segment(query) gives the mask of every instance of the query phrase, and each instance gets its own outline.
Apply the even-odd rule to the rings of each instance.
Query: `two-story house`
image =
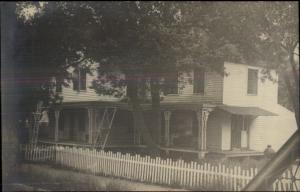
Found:
[[[262,68],[240,64],[225,62],[224,65],[227,75],[223,76],[216,72],[200,69],[189,72],[180,72],[174,75],[174,80],[170,82],[161,102],[162,123],[161,130],[157,132],[153,131],[151,116],[147,113],[151,108],[151,104],[142,104],[146,123],[153,137],[159,137],[160,145],[163,150],[194,153],[202,157],[208,154],[227,156],[242,156],[261,155],[267,145],[271,145],[276,151],[287,140],[297,128],[294,114],[277,103],[278,91],[278,84],[267,79],[261,80],[261,72]],[[106,147],[118,147],[139,146],[143,145],[140,131],[134,125],[130,106],[119,98],[111,96],[99,96],[90,88],[92,80],[97,76],[96,71],[90,75],[81,70],[72,70],[74,79],[69,87],[62,87],[61,92],[63,99],[62,105],[55,107],[50,115],[49,138],[57,142],[73,144],[92,145],[96,142],[103,119],[105,109],[110,110],[116,107],[116,112],[112,122],[112,127],[107,137]],[[275,71],[270,71],[274,79],[279,78]]]

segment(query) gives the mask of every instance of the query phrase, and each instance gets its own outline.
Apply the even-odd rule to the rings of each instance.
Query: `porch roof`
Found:
[[[55,107],[59,109],[76,108],[82,108],[95,107],[93,108],[102,107],[115,107],[119,109],[127,110],[131,111],[133,107],[129,104],[125,102],[115,101],[80,101],[78,102],[70,102],[62,103],[62,105],[58,105]],[[189,102],[179,102],[177,103],[161,103],[160,106],[161,110],[179,110],[177,109],[186,110],[195,110],[203,108],[201,107],[205,107],[212,108],[217,106],[213,104]],[[153,109],[150,103],[141,103],[141,110],[145,111]]]
[[[232,114],[243,115],[260,116],[277,116],[277,114],[271,112],[261,108],[257,107],[246,107],[234,106],[222,105],[217,107],[223,110]]]

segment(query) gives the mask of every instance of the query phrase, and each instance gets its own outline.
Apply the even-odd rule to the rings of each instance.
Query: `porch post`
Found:
[[[207,122],[210,111],[209,109],[203,108],[200,110],[196,111],[196,114],[198,122],[198,146],[199,152],[198,157],[200,158],[204,158],[206,151],[206,138],[207,126]]]
[[[88,108],[88,144],[92,144],[93,142],[93,131],[94,121],[95,117],[94,119],[95,110],[92,108]]]
[[[54,138],[55,142],[58,142],[59,134],[59,121],[60,111],[61,110],[57,109],[55,111],[55,123]]]
[[[202,132],[203,134],[202,127],[202,110],[197,110],[199,111],[196,111],[197,120],[198,124],[198,139],[197,137],[198,145],[198,150],[201,150],[202,146]]]
[[[207,142],[207,135],[206,137],[207,129],[207,122],[209,115],[210,111],[206,109],[203,109],[202,112],[202,121],[203,137],[203,143],[202,150],[205,151],[206,151],[207,147],[206,148]]]
[[[170,143],[170,121],[171,111],[164,111],[165,127],[165,141],[166,147],[169,147]]]

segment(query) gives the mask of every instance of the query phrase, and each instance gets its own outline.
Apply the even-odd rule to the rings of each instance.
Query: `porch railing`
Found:
[[[180,187],[188,189],[209,190],[231,190],[236,191],[240,190],[257,174],[258,170],[253,168],[245,170],[238,166],[230,168],[223,164],[213,165],[209,163],[186,162],[182,160],[163,159],[159,157],[153,158],[149,156],[143,156],[130,154],[114,153],[110,151],[106,152],[102,150],[98,151],[94,149],[71,147],[65,146],[43,145],[36,146],[26,145],[23,149],[25,160],[36,162],[54,163],[54,164],[70,168],[74,170],[86,172],[96,175],[110,176],[148,183]],[[279,186],[277,181],[273,184],[274,190],[296,190],[290,185],[288,180],[282,180],[283,184]]]

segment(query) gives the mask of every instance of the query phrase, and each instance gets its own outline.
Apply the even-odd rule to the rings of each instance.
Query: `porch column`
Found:
[[[88,144],[93,144],[93,128],[95,123],[94,122],[95,116],[94,118],[95,114],[95,110],[92,108],[88,108]]]
[[[55,112],[55,123],[54,138],[55,142],[58,142],[59,134],[59,121],[60,111],[61,110],[57,109],[53,112]]]
[[[203,108],[203,109],[196,111],[196,114],[198,122],[198,144],[199,154],[199,158],[204,158],[206,151],[206,138],[207,126],[207,122],[210,111],[209,109]]]
[[[170,143],[170,121],[171,111],[164,111],[165,127],[165,141],[166,147],[169,147]]]

